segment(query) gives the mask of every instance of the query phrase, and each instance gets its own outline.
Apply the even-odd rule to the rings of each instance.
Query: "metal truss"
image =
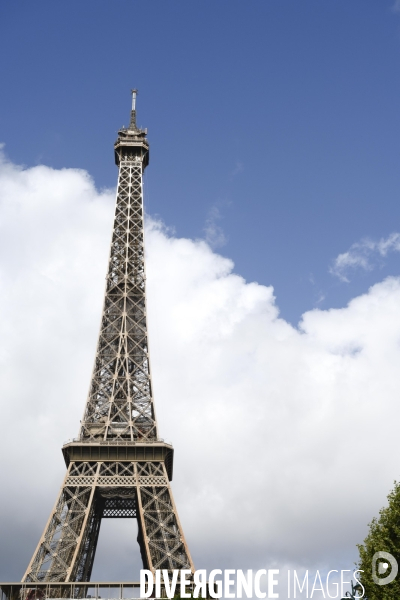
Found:
[[[120,164],[116,209],[108,271],[104,306],[98,345],[90,390],[80,434],[82,440],[124,440],[157,439],[157,426],[152,395],[148,349],[146,312],[142,184],[142,157],[138,155],[125,157]]]
[[[118,517],[122,518],[137,517],[139,526],[138,540],[145,568],[155,569],[194,569],[192,564],[174,504],[164,462],[81,462],[70,464],[56,504],[24,578],[24,582],[88,582],[90,578],[102,518]]]
[[[119,173],[115,216],[101,325],[91,384],[79,436],[72,444],[66,444],[63,450],[68,469],[56,503],[23,580],[24,584],[86,582],[90,580],[102,518],[138,518],[138,540],[144,567],[151,570],[166,569],[170,572],[177,569],[194,569],[173,499],[169,481],[172,477],[173,448],[159,440],[152,391],[148,345],[145,282],[142,175],[149,159],[149,148],[145,131],[137,128],[134,91],[130,126],[121,130],[114,147]]]

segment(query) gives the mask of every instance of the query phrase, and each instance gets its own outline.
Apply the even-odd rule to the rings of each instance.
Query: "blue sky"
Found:
[[[146,179],[147,211],[158,215],[181,236],[203,237],[210,220],[223,230],[225,241],[217,250],[234,260],[236,272],[248,279],[274,286],[282,316],[296,323],[303,311],[319,305],[323,308],[344,306],[348,300],[388,274],[399,275],[400,258],[397,252],[389,255],[370,271],[356,269],[347,283],[328,273],[334,258],[367,235],[375,241],[399,229],[400,155],[400,13],[395,10],[394,0],[275,0],[183,2],[94,1],[59,3],[43,0],[39,4],[26,1],[0,4],[0,76],[2,81],[0,138],[11,161],[29,166],[41,163],[58,168],[76,167],[88,170],[98,187],[114,187],[116,180],[112,146],[118,128],[129,120],[129,88],[139,87],[138,122],[149,129],[151,160]]]

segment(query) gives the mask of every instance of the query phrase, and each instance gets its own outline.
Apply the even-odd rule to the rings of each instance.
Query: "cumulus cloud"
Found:
[[[265,568],[270,567],[351,568],[356,557],[355,545],[366,535],[367,523],[376,515],[399,471],[398,450],[400,335],[400,279],[388,278],[341,309],[306,311],[297,329],[280,317],[272,288],[247,281],[233,272],[233,262],[215,253],[205,241],[177,238],[155,220],[147,219],[147,242],[148,305],[153,382],[161,435],[175,444],[174,494],[184,529],[197,568]],[[86,172],[72,169],[57,171],[44,166],[22,169],[2,159],[0,166],[0,399],[2,420],[0,510],[1,539],[0,580],[18,580],[27,565],[58,492],[64,473],[60,445],[76,434],[86,398],[99,324],[114,201],[111,191],[99,192]],[[124,548],[133,534],[128,528],[120,528]],[[113,577],[112,566],[101,564],[105,579]]]
[[[342,281],[349,282],[349,271],[361,268],[365,271],[371,271],[377,266],[377,260],[385,258],[390,252],[400,252],[400,233],[392,233],[386,238],[382,238],[378,241],[369,239],[364,239],[361,241],[353,244],[347,252],[338,255],[334,261],[330,269],[330,273],[336,276]]]
[[[0,155],[0,404],[1,416],[0,467],[1,471],[0,504],[5,518],[0,520],[3,540],[8,540],[2,551],[8,557],[0,556],[0,580],[20,579],[35,545],[38,532],[44,523],[51,508],[64,471],[59,444],[77,434],[94,354],[101,307],[114,197],[114,192],[98,192],[87,173],[77,170],[54,170],[44,166],[25,169],[10,163]]]

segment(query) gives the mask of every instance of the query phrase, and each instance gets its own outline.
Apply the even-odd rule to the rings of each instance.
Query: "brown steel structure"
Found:
[[[173,466],[173,448],[158,437],[158,429],[154,406],[149,359],[145,283],[143,212],[143,172],[149,161],[149,146],[145,131],[136,126],[136,89],[132,93],[132,109],[129,127],[119,130],[115,147],[115,160],[119,170],[115,217],[100,332],[90,388],[78,439],[64,445],[62,450],[67,467],[67,472],[53,510],[23,578],[24,585],[51,582],[86,582],[90,581],[102,517],[136,517],[138,522],[138,538],[144,569],[157,570],[194,569],[173,499],[170,484]]]

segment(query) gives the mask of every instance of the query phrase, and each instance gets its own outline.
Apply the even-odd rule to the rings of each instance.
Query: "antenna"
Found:
[[[133,89],[132,91],[131,89],[132,97],[132,111],[135,111],[136,109],[136,99],[138,91],[137,89]]]

